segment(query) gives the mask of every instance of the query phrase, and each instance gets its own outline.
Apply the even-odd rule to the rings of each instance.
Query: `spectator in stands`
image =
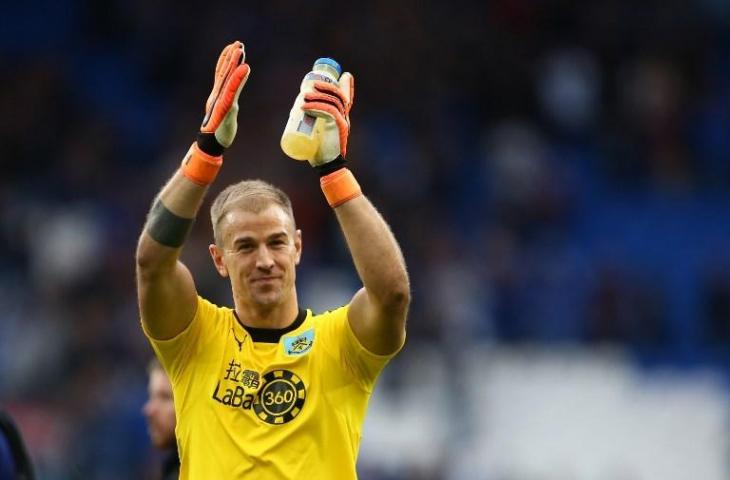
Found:
[[[178,479],[179,473],[179,460],[175,435],[176,417],[171,384],[167,375],[157,359],[153,358],[150,362],[148,368],[149,379],[148,386],[148,399],[143,408],[143,413],[147,421],[150,438],[152,443],[155,448],[165,453],[165,458],[162,466],[161,479],[166,480]]]

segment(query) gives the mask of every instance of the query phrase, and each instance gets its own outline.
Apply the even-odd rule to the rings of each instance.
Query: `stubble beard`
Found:
[[[285,297],[285,293],[287,289],[285,285],[277,285],[273,286],[268,286],[263,289],[260,288],[252,289],[250,296],[253,304],[262,308],[272,308],[281,304]]]

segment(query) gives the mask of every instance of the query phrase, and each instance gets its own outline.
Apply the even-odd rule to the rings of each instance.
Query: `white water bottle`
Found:
[[[311,72],[306,74],[301,84],[299,93],[290,112],[289,117],[280,142],[282,149],[286,155],[296,160],[312,160],[318,150],[320,139],[319,134],[326,119],[317,117],[306,113],[301,109],[305,93],[312,91],[314,82],[316,80],[337,84],[342,71],[340,65],[334,60],[330,58],[320,58],[315,61]]]

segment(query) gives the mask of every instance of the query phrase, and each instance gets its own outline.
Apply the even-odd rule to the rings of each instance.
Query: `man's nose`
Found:
[[[268,270],[273,268],[274,262],[273,257],[269,249],[266,245],[260,245],[257,252],[256,265],[257,268]]]

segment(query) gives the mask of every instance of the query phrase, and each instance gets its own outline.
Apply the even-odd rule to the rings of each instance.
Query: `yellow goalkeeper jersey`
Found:
[[[147,336],[171,380],[177,418],[176,434],[181,462],[180,479],[343,480],[356,478],[356,461],[364,418],[369,398],[379,373],[391,357],[372,354],[361,345],[350,328],[347,318],[348,306],[316,315],[303,309],[291,327],[276,330],[244,328],[231,309],[217,306],[199,297],[196,315],[189,326],[174,339],[160,341]]]

